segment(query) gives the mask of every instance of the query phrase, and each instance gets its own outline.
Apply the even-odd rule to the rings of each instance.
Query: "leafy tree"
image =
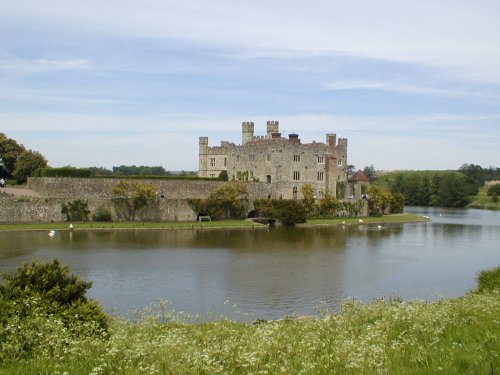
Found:
[[[475,185],[478,187],[482,187],[484,184],[486,179],[486,175],[485,172],[481,166],[472,164],[464,164],[459,168],[459,172],[463,174],[469,178],[473,183]]]
[[[339,208],[339,204],[340,204],[339,200],[335,197],[329,192],[327,191],[324,195],[319,204],[319,211],[321,215],[336,215],[337,212]]]
[[[308,184],[304,184],[301,188],[300,191],[303,196],[303,204],[307,215],[310,215],[314,213],[316,209],[316,203],[315,201],[314,190],[311,184],[307,183]]]
[[[445,207],[463,207],[467,205],[469,201],[468,198],[470,191],[469,187],[467,184],[466,177],[462,175],[455,173],[447,173],[442,177],[438,193],[438,205]]]
[[[126,218],[128,220],[134,221],[137,212],[146,208],[156,197],[156,190],[153,185],[145,183],[132,182],[125,180],[120,180],[113,188],[112,193],[114,197],[113,202],[118,212],[121,212]]]
[[[498,194],[495,192],[494,191],[491,195],[491,199],[493,203],[499,202],[498,201]]]
[[[393,198],[391,194],[387,191],[381,187],[376,185],[371,185],[369,189],[369,207],[371,216],[380,216],[384,214],[389,206]]]
[[[392,195],[392,199],[390,202],[390,211],[392,214],[401,213],[403,212],[405,203],[403,194],[398,192]]]
[[[346,166],[346,171],[348,175],[351,175],[355,173],[355,165],[350,164]]]
[[[363,171],[368,178],[373,182],[377,177],[376,175],[376,171],[374,166],[372,163],[372,165],[364,167]]]
[[[218,219],[241,218],[245,211],[248,193],[244,183],[236,181],[231,181],[220,185],[213,191],[212,191],[207,199],[193,199],[187,200],[196,212],[206,214],[214,218]]]
[[[61,213],[66,216],[66,221],[79,221],[83,222],[85,221],[89,221],[90,211],[88,208],[88,202],[84,201],[78,199],[73,201],[67,202],[67,204],[63,203],[62,206]]]
[[[6,137],[4,133],[0,133],[0,157],[2,160],[2,167],[0,167],[0,172],[2,177],[11,177],[15,167],[16,162],[21,154],[26,151],[25,147],[19,144],[14,140]]]
[[[20,154],[20,155],[16,161],[14,169],[12,173],[13,177],[17,179],[18,183],[22,183],[26,181],[28,177],[34,176],[39,171],[46,167],[47,167],[47,161],[44,156],[40,153],[36,151],[29,150]]]

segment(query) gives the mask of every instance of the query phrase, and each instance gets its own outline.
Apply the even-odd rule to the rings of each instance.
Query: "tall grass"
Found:
[[[355,301],[346,301],[337,315],[327,312],[307,320],[284,319],[254,325],[223,320],[206,323],[186,322],[160,304],[159,309],[147,313],[136,322],[116,317],[112,319],[108,332],[95,335],[77,335],[74,330],[63,327],[57,319],[41,312],[4,326],[1,335],[2,369],[9,374],[442,374],[498,374],[500,370],[500,296],[497,269],[479,275],[480,288],[459,298],[428,303],[416,301],[408,302],[378,300],[366,305]],[[15,344],[22,341],[21,337],[33,337],[36,342],[31,355],[25,358],[15,353],[24,350]],[[481,288],[486,274],[487,284],[494,287]]]

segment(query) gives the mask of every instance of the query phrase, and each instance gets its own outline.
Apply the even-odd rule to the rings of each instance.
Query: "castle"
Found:
[[[309,184],[313,187],[316,198],[321,199],[327,191],[334,196],[346,198],[348,178],[346,170],[347,162],[347,139],[341,138],[337,139],[336,134],[326,133],[326,142],[301,143],[298,134],[289,134],[287,138],[280,135],[278,121],[267,121],[267,131],[265,136],[254,136],[254,122],[242,122],[242,142],[240,146],[230,142],[222,141],[220,146],[212,147],[208,146],[208,136],[199,137],[199,177],[218,178],[221,172],[226,171],[229,180],[265,182],[270,185],[270,198],[297,199],[301,188],[304,184]]]

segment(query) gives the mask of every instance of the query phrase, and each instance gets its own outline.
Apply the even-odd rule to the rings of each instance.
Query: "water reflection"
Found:
[[[288,314],[311,314],[321,303],[334,308],[346,297],[356,297],[367,301],[373,298],[397,295],[408,299],[421,298],[428,300],[460,295],[474,286],[475,273],[479,270],[500,264],[500,257],[497,245],[500,239],[500,213],[483,215],[474,211],[454,211],[441,212],[440,219],[427,223],[387,225],[380,229],[373,225],[285,229],[221,230],[166,230],[73,232],[58,232],[52,239],[44,232],[0,232],[0,271],[11,270],[33,258],[44,259],[58,258],[72,267],[72,271],[94,282],[90,295],[97,298],[108,308],[117,307],[122,311],[135,307],[146,306],[158,298],[170,299],[174,308],[194,313],[210,311],[232,315],[228,306],[238,305],[240,311],[253,313],[252,317],[276,318]],[[439,215],[437,210],[421,209],[430,216]]]

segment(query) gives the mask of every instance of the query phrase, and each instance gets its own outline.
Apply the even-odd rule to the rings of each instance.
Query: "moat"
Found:
[[[500,265],[500,212],[430,208],[408,208],[407,211],[430,215],[432,222],[386,225],[380,229],[374,225],[258,230],[178,230],[59,232],[52,239],[43,232],[0,232],[0,271],[12,270],[31,259],[46,260],[56,258],[70,265],[73,272],[94,283],[88,294],[97,299],[109,310],[116,308],[121,312],[147,306],[161,298],[169,300],[173,309],[196,314],[216,313],[240,320],[260,318],[272,319],[288,315],[308,315],[326,307],[336,309],[344,298],[353,297],[366,302],[379,297],[432,300],[462,295],[474,286],[477,271]]]

